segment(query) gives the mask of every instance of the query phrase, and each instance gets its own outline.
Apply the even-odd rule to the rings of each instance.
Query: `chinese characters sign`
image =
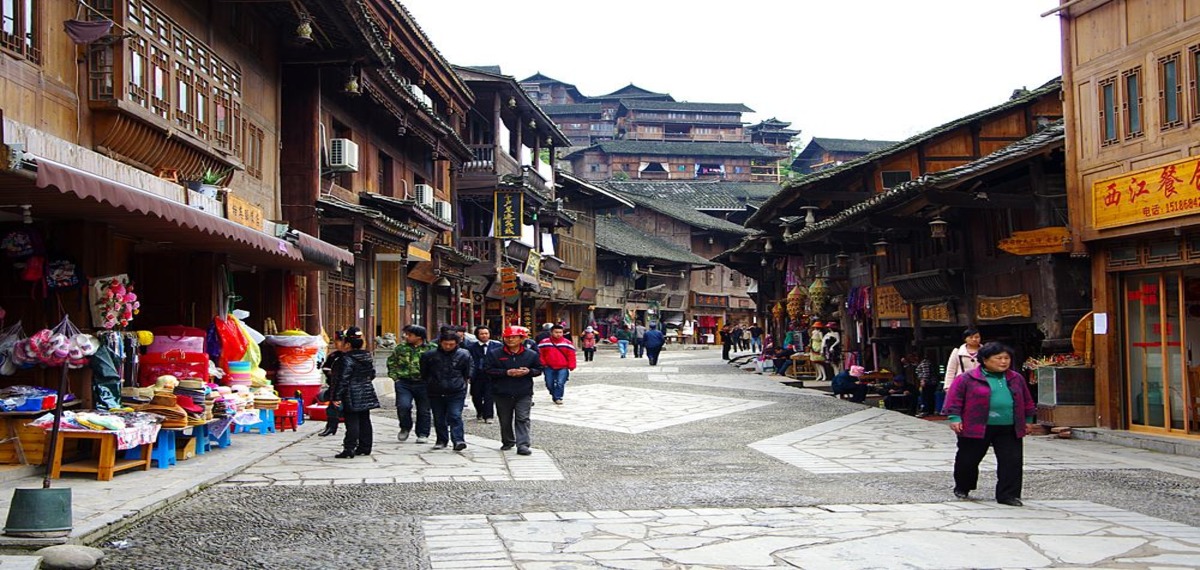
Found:
[[[1029,255],[1059,253],[1069,252],[1070,237],[1067,227],[1056,226],[1042,228],[1030,231],[1014,231],[1011,237],[1000,240],[997,247],[1006,252],[1016,255]]]
[[[910,308],[893,285],[882,285],[876,288],[876,317],[882,320],[901,319],[910,319]]]
[[[1200,157],[1193,157],[1124,174],[1119,176],[1098,181],[1092,184],[1093,226],[1098,229],[1122,226],[1139,222],[1164,219],[1200,213]]]
[[[237,223],[261,232],[264,226],[263,221],[263,213],[262,209],[230,193],[226,195],[227,201],[226,218]]]
[[[1030,298],[1028,293],[1004,297],[991,297],[981,295],[977,296],[977,319],[981,321],[994,320],[1015,317],[1023,317],[1027,318],[1031,316]]]
[[[496,191],[494,195],[494,210],[495,214],[494,227],[494,237],[501,239],[521,239],[521,234],[523,214],[523,194],[519,191]]]
[[[949,302],[935,303],[937,304],[923,305],[920,308],[920,318],[922,322],[954,323],[955,315],[950,306]]]
[[[715,295],[693,292],[692,307],[720,308],[727,308],[729,305],[729,296]]]

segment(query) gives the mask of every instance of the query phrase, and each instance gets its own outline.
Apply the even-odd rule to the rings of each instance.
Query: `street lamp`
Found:
[[[887,248],[889,244],[885,238],[881,237],[880,239],[872,244],[875,249],[875,256],[882,257],[887,257]]]
[[[949,223],[944,220],[939,216],[928,223],[930,228],[931,236],[934,239],[942,239],[946,238]]]
[[[809,205],[800,207],[800,209],[806,211],[804,220],[806,225],[810,225],[815,223],[816,221],[814,212],[819,209],[817,206],[813,206]]]

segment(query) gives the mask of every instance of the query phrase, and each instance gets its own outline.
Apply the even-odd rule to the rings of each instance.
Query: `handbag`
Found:
[[[179,350],[174,350],[169,352],[159,353],[149,353],[141,357],[139,361],[138,380],[139,387],[153,386],[159,376],[170,374],[180,380],[187,379],[198,379],[208,382],[209,360],[207,354],[186,352]]]

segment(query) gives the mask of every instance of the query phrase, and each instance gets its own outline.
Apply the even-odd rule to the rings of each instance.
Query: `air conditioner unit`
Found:
[[[415,184],[415,197],[418,205],[430,208],[434,205],[434,189],[432,186],[425,184]]]
[[[453,216],[451,204],[448,201],[436,200],[434,203],[434,209],[435,215],[444,221],[451,223],[453,222]]]
[[[359,154],[358,145],[351,140],[339,138],[330,139],[329,160],[330,170],[337,172],[358,172],[359,168]]]

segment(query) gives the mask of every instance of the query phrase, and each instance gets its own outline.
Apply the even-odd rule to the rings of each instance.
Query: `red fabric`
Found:
[[[234,318],[230,315],[223,319],[218,316],[214,317],[214,324],[221,343],[222,350],[219,365],[228,372],[228,361],[238,361],[244,357],[248,346],[247,340]]]
[[[576,367],[576,351],[572,342],[564,337],[557,340],[551,337],[548,337],[539,343],[538,347],[541,360],[544,366],[554,369],[563,369],[574,370]]]

